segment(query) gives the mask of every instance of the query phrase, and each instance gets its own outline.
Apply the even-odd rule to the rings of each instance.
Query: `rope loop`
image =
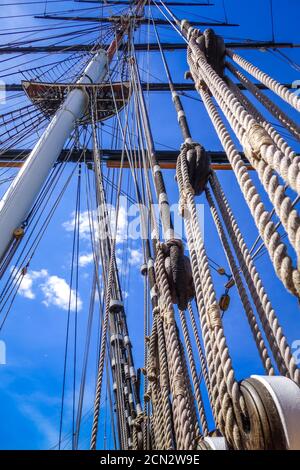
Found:
[[[204,31],[203,35],[199,36],[196,40],[196,42],[199,47],[201,51],[205,56],[207,61],[219,76],[222,77],[224,76],[225,60],[225,54],[226,50],[224,41],[222,37],[215,34],[215,32],[209,28]]]
[[[188,168],[188,176],[190,187],[185,187],[185,191],[189,191],[194,195],[200,195],[203,191],[207,183],[208,178],[210,173],[210,158],[204,147],[197,142],[189,141],[185,141],[181,146],[181,152],[179,157],[182,165],[183,159],[186,159],[187,164]],[[182,172],[184,173],[183,167]]]

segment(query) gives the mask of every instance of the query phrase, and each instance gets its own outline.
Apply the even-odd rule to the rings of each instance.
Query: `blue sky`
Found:
[[[76,173],[32,261],[26,283],[21,288],[0,335],[0,340],[5,341],[7,350],[7,364],[0,366],[0,449],[47,449],[57,445],[58,437],[64,350],[67,317],[66,302],[70,272],[72,234],[70,230],[75,203]],[[143,285],[139,270],[141,262],[138,242],[130,241],[128,247],[128,260],[121,273],[122,286],[125,294],[129,328],[134,348],[136,367],[143,367]],[[271,40],[269,0],[224,0],[229,22],[241,24],[236,28],[216,28],[226,39],[236,41],[248,38],[259,40]],[[232,302],[224,320],[229,345],[238,379],[262,371],[250,332],[235,291],[232,291]],[[266,254],[256,261],[267,290],[290,342],[300,338],[300,320],[297,301],[288,294],[277,279]],[[148,98],[153,133],[158,148],[170,147],[178,150],[182,141],[169,93],[151,93]],[[81,369],[87,319],[92,270],[89,256],[91,249],[85,223],[86,204],[83,197],[81,238],[80,243],[81,258],[79,294],[78,377]],[[295,0],[273,0],[275,39],[280,42],[300,42],[298,32],[299,2]],[[219,150],[220,145],[201,102],[184,97],[183,101],[194,139],[199,141],[209,150]],[[221,172],[219,176],[247,242],[251,246],[256,238],[257,233],[232,172]],[[281,82],[291,82],[300,78],[299,72],[285,63],[274,53],[258,51],[242,51],[241,55],[254,62]],[[97,306],[84,407],[85,416],[79,447],[88,448],[96,362],[97,330]],[[215,6],[200,8],[180,7],[173,9],[180,18],[197,19],[197,14],[222,21],[224,17],[223,1],[215,0]],[[205,206],[205,241],[209,256],[228,269],[208,211]],[[140,54],[141,70],[149,66],[151,81],[166,81],[159,55],[151,52],[150,57]],[[0,17],[44,12],[44,5],[2,6],[14,0],[0,0]],[[183,81],[183,74],[187,68],[184,51],[167,52],[167,59],[175,81]],[[68,371],[64,424],[64,445],[69,446],[72,404],[71,383],[71,360]],[[29,17],[17,17],[2,21],[2,28],[51,25],[48,20],[36,20]],[[172,171],[166,171],[165,176],[171,203],[179,199]],[[77,10],[85,5],[62,1],[58,4],[48,5],[48,12],[73,8]],[[162,41],[180,41],[171,28],[162,26],[159,30]],[[99,446],[103,446],[103,433],[105,417],[105,393],[101,415]],[[224,278],[214,275],[218,296],[223,293]],[[289,58],[299,63],[300,49],[285,51]],[[144,28],[137,35],[137,40],[146,41],[148,29]],[[15,58],[5,65],[17,67],[25,58]],[[20,81],[20,74],[6,78],[11,84]],[[74,168],[71,164],[64,172],[63,181]],[[83,39],[87,41],[96,38],[96,32]],[[284,104],[283,108],[292,116],[296,114]],[[0,44],[8,42],[7,36],[0,36]],[[108,425],[108,446],[113,445]],[[110,146],[109,137],[105,137],[104,146]],[[108,177],[112,178],[112,171],[105,170]],[[266,206],[270,207],[267,198],[263,195]],[[189,92],[190,96],[197,98],[197,93]],[[40,58],[38,64],[49,60]],[[121,258],[122,243],[118,247]],[[300,148],[291,141],[296,151]],[[197,202],[205,202],[201,196]],[[146,76],[142,71],[142,78],[146,80]],[[134,195],[133,187],[128,191]],[[37,56],[27,56],[28,60]]]

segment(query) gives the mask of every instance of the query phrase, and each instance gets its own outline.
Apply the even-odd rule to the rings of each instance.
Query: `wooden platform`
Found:
[[[116,114],[116,107],[119,112],[127,103],[130,97],[130,86],[129,82],[116,83],[86,84],[53,83],[30,81],[22,81],[22,86],[26,94],[33,104],[42,110],[43,114],[49,118],[53,116],[65,99],[70,91],[79,88],[85,89],[88,93],[95,94],[97,106],[96,115],[98,121],[103,121],[112,117]],[[89,123],[90,119],[86,113],[81,120],[84,123]]]

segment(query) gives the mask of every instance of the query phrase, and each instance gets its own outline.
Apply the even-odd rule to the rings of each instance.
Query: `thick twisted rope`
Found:
[[[112,286],[114,278],[114,255],[112,255],[109,266],[109,271],[106,290],[106,302],[102,330],[101,342],[99,360],[98,366],[96,387],[94,405],[94,410],[90,449],[95,451],[96,447],[98,430],[99,420],[100,405],[102,386],[104,368],[106,349],[106,339],[108,327],[109,319],[109,309],[111,296]]]
[[[193,394],[191,382],[189,373],[187,363],[184,347],[181,340],[180,341],[180,347],[183,360],[183,367],[185,379],[185,381],[187,385],[187,389],[190,406],[191,419],[195,425],[195,443],[197,447],[197,443],[201,437],[198,419],[198,416],[196,410],[194,394]]]
[[[212,334],[209,324],[209,318],[205,306],[203,297],[201,281],[197,256],[193,238],[189,215],[184,219],[186,231],[188,246],[190,254],[192,271],[200,323],[202,332],[209,376],[206,380],[206,384],[211,406],[213,412],[215,423],[221,428],[225,427],[223,416],[221,412],[221,407],[220,396],[218,392],[215,364],[212,346],[213,341]],[[184,187],[181,168],[180,158],[177,158],[177,164],[176,175],[180,193],[180,197],[183,198],[184,192]],[[184,204],[181,214],[184,215]]]
[[[184,382],[184,369],[177,329],[174,314],[173,306],[167,277],[164,264],[164,255],[161,245],[157,243],[157,250],[155,264],[155,271],[160,297],[160,306],[163,318],[166,341],[166,347],[170,377],[170,385],[172,396],[172,405],[174,421],[174,426],[177,448],[190,450],[195,448],[195,423],[191,420],[192,415],[186,385]]]
[[[164,423],[165,445],[166,450],[174,449],[174,443],[172,427],[172,417],[170,404],[169,397],[169,376],[166,350],[165,339],[162,320],[158,314],[157,320],[158,340],[158,348],[160,368],[160,384],[162,400],[163,413]]]
[[[243,306],[250,326],[255,343],[265,370],[268,375],[274,375],[275,373],[259,327],[257,322],[241,277],[239,271],[239,269],[235,262],[234,257],[229,244],[220,219],[210,192],[208,188],[206,188],[206,195],[215,225],[227,259]]]
[[[200,339],[197,326],[195,317],[191,303],[189,302],[188,306],[188,310],[191,322],[193,332],[196,345],[197,348],[200,361],[202,375],[204,379],[205,385],[208,393],[210,396],[210,384],[206,361],[200,340]],[[203,306],[203,299],[201,303]]]
[[[248,61],[229,49],[226,49],[226,52],[229,57],[246,71],[262,83],[288,103],[294,108],[298,111],[300,111],[300,100],[298,95],[291,93],[289,89],[284,86],[252,64]]]
[[[154,421],[153,421],[155,432],[155,441],[158,449],[164,449],[165,445],[163,429],[164,424],[162,412],[161,399],[157,381],[152,381],[150,386],[151,390],[152,408]]]
[[[300,161],[300,157],[296,155],[295,151],[289,146],[285,140],[277,131],[264,117],[247,97],[241,91],[235,83],[227,76],[226,80],[232,90],[248,112],[264,127],[281,152],[285,155],[285,159],[281,160],[278,162],[273,162],[273,167],[288,183],[292,187],[296,184],[293,182],[297,180],[297,175],[292,176],[299,166]],[[300,188],[300,186],[297,186],[297,193]],[[296,167],[291,171],[292,166]],[[283,160],[285,161],[283,166]]]
[[[294,208],[294,204],[290,197],[286,195],[286,187],[280,183],[279,178],[274,174],[273,170],[274,166],[278,166],[273,162],[279,162],[284,155],[276,149],[276,146],[265,141],[260,148],[263,158],[259,159],[253,151],[248,149],[248,142],[247,132],[243,128],[222,99],[218,102],[223,104],[223,111],[225,111],[226,116],[230,122],[232,128],[235,132],[242,144],[246,140],[245,152],[248,159],[251,164],[256,170],[259,178],[268,195],[276,213],[288,236],[289,240],[297,255],[298,265],[300,265],[300,218],[297,212]],[[253,124],[250,132],[258,132],[264,140],[267,137],[262,135],[264,131],[262,127],[258,124]],[[248,134],[253,136],[255,142],[257,135],[252,134]]]
[[[199,81],[199,76],[206,81],[217,101],[243,146],[246,154],[250,162],[256,169],[260,179],[275,209],[276,213],[287,233],[291,244],[295,249],[300,265],[300,218],[294,208],[291,200],[285,193],[285,189],[280,183],[276,175],[274,175],[271,166],[266,163],[275,159],[284,157],[267,133],[245,109],[223,80],[218,76],[207,62],[201,50],[192,41],[192,48],[189,54],[189,62],[193,69],[191,73],[195,73],[195,62],[193,63],[193,55],[198,66],[198,78],[195,80]]]
[[[256,189],[249,175],[246,167],[240,155],[236,149],[232,139],[224,124],[220,115],[212,101],[209,93],[196,83],[196,87],[202,99],[231,165],[254,220],[260,235],[266,246],[277,275],[287,289],[296,296],[300,296],[300,274],[298,270],[294,268],[290,257],[288,256],[286,247],[281,240],[280,235],[277,231],[274,224],[270,218],[270,213],[266,210]]]
[[[226,66],[231,72],[245,87],[274,117],[282,123],[291,134],[293,134],[298,141],[300,137],[300,127],[288,116],[271,100],[267,96],[261,92],[261,90],[246,77],[241,71],[237,69],[230,63],[226,61]]]
[[[200,280],[205,306],[207,318],[205,323],[211,338],[213,368],[209,369],[216,374],[216,383],[212,383],[212,391],[214,396],[215,408],[217,415],[217,423],[224,435],[239,449],[242,445],[240,432],[237,420],[240,420],[244,409],[244,405],[242,397],[240,393],[239,386],[235,379],[232,365],[223,329],[220,312],[215,293],[205,249],[203,242],[196,210],[193,194],[190,188],[188,170],[186,159],[186,149],[183,149],[178,159],[177,169],[182,171],[177,171],[177,179],[179,183],[179,189],[185,193],[180,195],[186,202],[187,207],[190,219],[189,221],[195,246],[200,276]],[[216,409],[220,403],[222,409]]]
[[[208,425],[205,410],[201,393],[200,384],[197,371],[190,338],[188,330],[185,316],[185,312],[180,311],[180,317],[184,339],[189,360],[190,369],[192,378],[195,396],[199,415],[200,421],[202,428],[202,434],[207,435],[208,433]]]
[[[215,173],[213,172],[210,178],[211,186],[227,230],[236,254],[239,264],[244,276],[258,314],[280,373],[293,379],[296,383],[300,384],[300,372],[295,363],[295,360],[278,319],[266,292],[259,274],[254,263],[232,211]]]

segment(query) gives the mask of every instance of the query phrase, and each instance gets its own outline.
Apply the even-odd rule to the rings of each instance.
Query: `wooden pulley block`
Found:
[[[219,302],[219,306],[222,311],[224,312],[229,308],[230,302],[230,296],[227,294],[223,294],[220,298]]]
[[[244,397],[248,415],[248,421],[244,426],[244,433],[243,438],[245,450],[300,450],[300,388],[296,383],[285,377],[280,376],[272,377],[255,375],[241,382],[241,391]]]

